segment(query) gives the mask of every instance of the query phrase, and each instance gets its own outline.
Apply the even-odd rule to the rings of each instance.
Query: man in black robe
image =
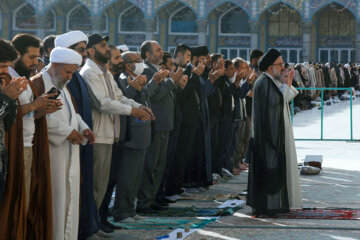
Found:
[[[282,92],[275,82],[278,81],[280,75],[284,69],[284,64],[279,51],[271,49],[260,59],[259,66],[260,70],[264,72],[257,80],[254,87],[253,105],[251,131],[250,150],[249,158],[250,162],[248,181],[248,197],[247,204],[253,208],[253,212],[256,216],[263,215],[271,216],[277,213],[289,211],[289,203],[287,189],[285,142],[284,109],[284,101]]]

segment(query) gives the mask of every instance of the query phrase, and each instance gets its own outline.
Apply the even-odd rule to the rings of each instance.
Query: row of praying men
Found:
[[[0,40],[0,76],[1,80],[0,105],[1,160],[0,165],[0,217],[2,224],[0,234],[0,239],[86,239],[111,238],[114,230],[121,228],[115,222],[136,222],[145,216],[168,208],[169,204],[198,192],[208,190],[211,185],[233,176],[249,166],[242,160],[248,158],[251,165],[258,166],[254,158],[266,157],[266,149],[254,155],[258,146],[267,146],[267,142],[260,144],[251,127],[253,121],[263,131],[272,131],[257,119],[252,119],[252,111],[261,112],[260,108],[252,106],[255,80],[271,75],[271,89],[259,91],[257,104],[276,109],[285,119],[278,135],[281,141],[274,139],[274,143],[284,143],[285,138],[293,139],[289,129],[287,102],[298,93],[290,87],[293,76],[290,71],[286,71],[279,52],[268,51],[264,56],[261,51],[254,49],[250,55],[250,63],[240,58],[226,59],[219,53],[210,54],[206,46],[190,47],[184,44],[177,45],[173,55],[163,51],[157,41],[146,41],[141,45],[140,52],[125,51],[108,44],[109,37],[97,34],[87,35],[80,31],[73,31],[57,36],[48,36],[42,41],[32,34],[18,34],[10,41]],[[282,186],[264,190],[264,195],[280,189],[283,199],[289,193],[289,201],[282,201],[282,210],[301,205],[298,180],[293,171],[295,165],[287,162],[296,157],[294,145],[285,145],[280,152],[270,152],[277,158],[279,169],[275,178],[270,174],[265,178]],[[288,95],[277,99],[286,103],[275,105],[266,98],[275,86]],[[258,186],[252,175],[248,193],[253,195]],[[267,211],[250,201],[257,213],[267,213]],[[279,184],[287,172],[290,186]],[[272,68],[279,67],[278,72],[287,72],[287,76],[282,77]],[[260,194],[257,198],[264,204],[269,200]],[[110,212],[109,206],[115,191],[115,200]],[[283,168],[285,159],[291,170]],[[251,135],[254,143],[248,148]],[[111,214],[114,223],[107,221]],[[268,141],[265,132],[262,141]],[[259,58],[263,67],[258,67]]]

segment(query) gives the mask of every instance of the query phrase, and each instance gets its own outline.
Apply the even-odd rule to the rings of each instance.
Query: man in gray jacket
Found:
[[[150,104],[156,118],[155,121],[154,141],[150,145],[147,151],[142,178],[138,195],[137,213],[147,213],[156,210],[161,210],[166,208],[156,203],[154,199],[162,180],[166,164],[167,154],[167,148],[169,136],[169,132],[174,128],[173,122],[174,114],[174,98],[172,91],[175,87],[174,82],[178,82],[182,76],[182,70],[180,67],[177,72],[173,69],[167,79],[160,84],[154,95],[150,96]],[[152,79],[155,74],[160,71],[160,64],[163,60],[163,52],[159,44],[154,41],[145,41],[141,47],[141,57],[145,60],[144,65],[144,70],[143,74],[145,74],[148,82]]]
[[[109,59],[110,55],[110,49],[107,42],[109,38],[100,36],[99,34],[93,34],[89,36],[89,41],[87,45],[87,49],[89,58],[80,72],[88,86],[90,95],[92,108],[93,128],[96,137],[96,141],[94,145],[94,190],[95,200],[98,210],[105,194],[109,178],[112,150],[113,143],[118,141],[120,134],[120,120],[119,115],[130,115],[144,121],[150,120],[151,110],[145,106],[138,103],[133,100],[126,98],[116,84],[111,73],[107,69],[105,65]]]

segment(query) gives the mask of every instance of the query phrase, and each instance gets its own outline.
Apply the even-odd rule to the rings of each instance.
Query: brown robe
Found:
[[[23,139],[23,127],[21,106],[18,101],[17,115],[15,122],[8,132],[6,134],[6,143],[8,155],[8,170],[5,190],[0,208],[0,224],[1,222],[0,240],[26,240],[26,206],[25,187],[24,164]]]
[[[32,175],[30,194],[30,199],[27,220],[28,225],[26,239],[47,240],[52,240],[52,198],[51,185],[50,162],[49,146],[46,117],[44,116],[38,119],[35,119],[35,133],[33,141],[33,150]],[[44,92],[44,88],[40,86],[44,84],[40,73],[29,80],[29,87],[31,87],[35,97],[36,98]]]

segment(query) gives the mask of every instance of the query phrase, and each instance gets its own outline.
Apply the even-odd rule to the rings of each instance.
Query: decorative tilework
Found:
[[[318,11],[321,8],[332,3],[337,3],[340,5],[344,6],[344,8],[346,8],[350,11],[356,16],[356,0],[335,0],[337,1],[331,0],[311,0],[310,6],[310,10],[311,14],[312,15]]]
[[[146,0],[121,0],[123,1],[127,1],[133,4],[138,7],[141,11],[145,13],[146,7]],[[118,1],[120,0],[98,0],[99,2],[99,12],[103,11],[106,8],[113,3]],[[92,0],[93,2],[94,1],[96,0]],[[85,1],[83,0],[82,0],[80,1]],[[87,0],[90,1],[91,1],[91,0]]]
[[[275,0],[261,0],[263,1],[259,1],[258,12],[260,14],[267,9],[272,6],[282,2],[293,8],[299,12],[302,16],[303,2],[305,1],[301,0],[290,0],[286,1],[282,0],[283,1]]]
[[[239,6],[249,14],[249,16],[251,15],[252,1],[250,0],[234,0],[230,1],[226,0],[207,0],[206,11],[207,11],[207,15],[213,10],[217,7],[227,2],[231,2]]]
[[[38,0],[25,0],[25,2],[29,3],[35,10],[37,5]]]
[[[198,8],[199,8],[198,4],[198,0],[178,0],[175,2],[179,2],[184,4],[188,6],[198,15]],[[154,10],[154,12],[156,12],[162,7],[166,4],[169,3],[174,2],[176,1],[162,0],[153,0]]]

